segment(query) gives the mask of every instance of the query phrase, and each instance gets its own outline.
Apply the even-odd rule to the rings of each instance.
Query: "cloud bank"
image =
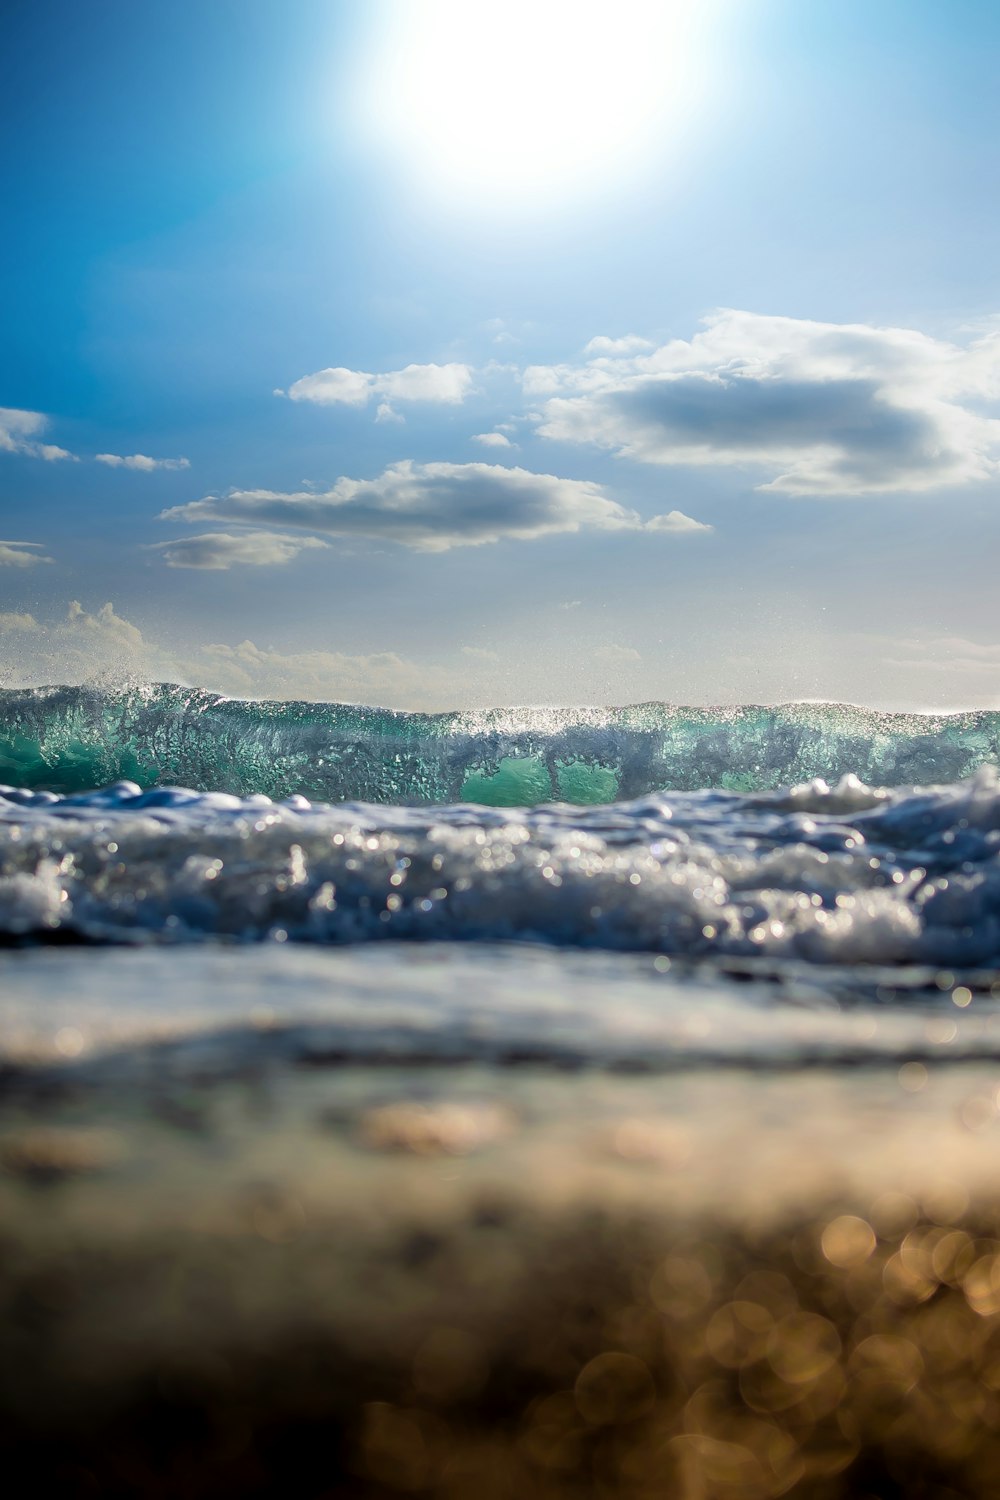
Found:
[[[185,662],[186,669],[200,682],[236,695],[282,699],[335,700],[353,702],[375,702],[403,708],[421,706],[431,699],[445,701],[458,690],[459,675],[431,665],[419,664],[392,651],[357,655],[325,650],[285,653],[261,648],[248,639],[236,645],[211,644],[201,647],[196,657]]]
[[[392,650],[359,655],[330,650],[284,652],[263,648],[246,639],[237,644],[211,643],[171,650],[144,636],[140,628],[117,613],[110,601],[91,613],[74,600],[61,621],[40,624],[32,615],[0,614],[7,681],[77,683],[82,682],[175,681],[237,696],[379,703],[398,708],[421,708],[456,701],[468,690],[469,669],[416,662]]]
[[[374,481],[340,478],[328,493],[286,493],[263,490],[234,491],[224,497],[211,496],[163,511],[161,519],[191,522],[213,521],[298,527],[327,535],[390,541],[422,551],[442,552],[454,547],[480,545],[506,539],[525,540],[585,530],[702,530],[706,528],[675,511],[646,524],[637,513],[609,498],[599,484],[482,463],[457,464],[404,461],[389,467]]]
[[[769,475],[757,488],[795,495],[840,495],[932,490],[996,476],[1000,469],[1000,423],[985,410],[1000,397],[1000,334],[996,330],[963,346],[905,329],[828,323],[726,310],[714,314],[690,341],[674,340],[647,354],[625,354],[611,340],[595,339],[588,348],[596,356],[580,366],[532,366],[523,373],[526,395],[543,398],[538,431],[547,438],[600,446],[648,464],[758,467]]]
[[[456,647],[453,661],[416,660],[392,649],[354,655],[334,649],[279,651],[252,641],[160,644],[107,603],[92,613],[75,601],[60,621],[44,622],[27,613],[0,613],[4,684],[163,681],[185,683],[236,696],[380,703],[390,707],[429,710],[522,701],[524,677],[518,672],[517,693],[512,695],[508,653],[495,653],[484,647]],[[881,674],[889,664],[896,668],[895,708],[969,708],[975,703],[996,707],[1000,643],[982,643],[958,638],[904,639],[861,633],[810,636],[807,631],[798,639],[808,655],[826,663],[823,696],[885,705]],[[700,629],[689,640],[694,665],[686,670],[685,702],[747,702],[746,679],[764,664],[769,676],[756,678],[762,702],[802,697],[801,683],[786,676],[779,637],[760,636],[747,656],[732,655],[731,642],[723,643],[708,672],[698,657]],[[604,702],[622,672],[649,696],[663,692],[656,684],[658,646],[650,653],[625,644],[588,641],[577,631],[576,681],[590,702]],[[542,652],[535,690],[542,698],[557,679],[546,676]],[[698,677],[712,682],[710,698],[698,686]],[[560,665],[556,701],[565,669]]]

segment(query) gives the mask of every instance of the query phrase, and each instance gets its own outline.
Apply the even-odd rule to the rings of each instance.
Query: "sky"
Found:
[[[181,0],[136,6],[132,0],[4,0],[0,90],[0,683],[171,679],[239,696],[342,699],[429,710],[507,703],[754,702],[828,697],[892,708],[1000,707],[1000,612],[994,575],[1000,551],[1000,93],[994,88],[1000,9],[988,0],[509,0]]]

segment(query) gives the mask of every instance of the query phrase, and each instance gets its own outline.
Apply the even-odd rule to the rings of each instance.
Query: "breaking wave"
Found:
[[[359,801],[400,804],[472,802],[496,806],[523,806],[556,801],[595,806],[661,791],[712,788],[744,792],[768,790],[821,777],[833,782],[848,773],[871,785],[900,786],[959,781],[1000,757],[1000,713],[980,711],[951,715],[903,715],[833,704],[692,708],[650,703],[618,708],[525,708],[425,714],[330,703],[243,701],[165,683],[130,688],[56,687],[0,690],[0,780],[18,787],[74,794],[126,778],[142,788],[178,784],[200,790],[283,798],[296,794],[324,802]]]

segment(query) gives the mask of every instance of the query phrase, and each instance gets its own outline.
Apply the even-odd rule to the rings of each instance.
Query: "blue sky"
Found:
[[[1000,13],[992,4],[839,0],[713,0],[709,5],[489,5],[176,0],[169,5],[8,0],[0,75],[5,230],[0,245],[0,612],[6,680],[80,678],[109,672],[184,679],[236,693],[357,698],[423,708],[510,701],[739,700],[837,696],[889,706],[1000,704],[997,602],[1000,333],[997,55]]]

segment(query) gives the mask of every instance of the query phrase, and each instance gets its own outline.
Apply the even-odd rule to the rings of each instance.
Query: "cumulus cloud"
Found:
[[[475,434],[472,440],[486,447],[505,448],[510,448],[512,445],[509,438],[503,433],[499,431]]]
[[[234,491],[223,497],[211,496],[163,511],[161,519],[189,522],[216,521],[298,527],[328,535],[383,539],[424,551],[443,551],[458,546],[478,545],[506,539],[531,540],[548,535],[585,530],[641,530],[646,525],[637,513],[609,498],[599,484],[482,463],[459,464],[404,461],[389,467],[374,481],[340,478],[328,493],[286,493],[263,490]]]
[[[985,408],[1000,397],[1000,333],[995,330],[962,346],[906,329],[828,323],[724,310],[713,315],[690,341],[674,340],[649,353],[625,356],[600,345],[601,353],[582,365],[530,366],[521,377],[528,396],[545,398],[539,418],[541,435],[563,441],[594,443],[643,462],[668,465],[732,465],[762,469],[767,476],[758,488],[799,495],[840,495],[936,489],[996,475],[1000,469],[1000,424]]]
[[[13,567],[25,569],[42,564],[51,564],[53,559],[40,553],[41,544],[21,541],[0,541],[0,567]]]
[[[711,532],[714,528],[709,524],[700,522],[675,509],[665,514],[653,518],[647,523],[646,530],[678,534],[701,532]]]
[[[471,389],[473,373],[470,367],[461,363],[449,363],[444,365],[430,364],[412,364],[399,371],[374,377],[377,392],[390,399],[455,404],[460,404]]]
[[[110,467],[120,467],[143,472],[151,472],[157,470],[183,470],[190,467],[189,460],[184,457],[157,459],[139,453],[126,456],[109,453],[100,453],[95,455],[96,461]]]
[[[150,549],[161,553],[168,567],[219,571],[226,570],[235,565],[268,566],[288,563],[304,550],[325,548],[329,545],[318,538],[307,536],[290,536],[278,533],[258,531],[233,534],[222,532],[206,533],[173,541],[153,544]]]
[[[0,408],[0,452],[12,453],[34,457],[47,461],[71,459],[75,456],[67,450],[38,440],[40,435],[45,432],[49,424],[49,418],[41,413],[21,409]]]
[[[335,651],[279,652],[262,648],[247,639],[235,646],[220,644],[205,645],[185,665],[200,683],[239,696],[366,702],[405,708],[423,706],[429,701],[445,702],[456,689],[456,677],[442,669],[421,665],[390,651],[356,656]]]
[[[3,637],[3,666],[5,682],[72,684],[92,680],[165,679],[172,675],[170,657],[145,641],[139,628],[116,613],[110,601],[94,612],[87,611],[78,601],[72,601],[61,621],[43,624],[30,615],[0,614],[0,633]]]
[[[287,389],[288,399],[323,405],[365,406],[374,397],[383,398],[379,410],[394,415],[391,401],[461,404],[472,388],[473,371],[468,365],[460,363],[436,364],[409,364],[400,370],[377,374],[340,367],[331,367],[300,378]]]
[[[608,644],[596,649],[594,654],[597,659],[606,663],[623,666],[640,662],[642,658],[639,652],[635,648],[612,644]]]
[[[641,336],[631,335],[615,338],[599,335],[591,339],[585,347],[584,353],[594,356],[625,356],[640,353],[654,348],[653,341]]]
[[[245,640],[237,644],[211,643],[173,651],[150,639],[134,624],[117,614],[110,601],[92,613],[74,600],[62,621],[41,625],[30,616],[0,614],[0,634],[4,636],[6,681],[75,683],[93,681],[176,681],[239,697],[328,700],[375,703],[406,709],[448,706],[468,694],[469,672],[414,661],[391,650],[358,656],[331,650],[282,653]]]
[[[139,650],[143,644],[142,634],[139,628],[116,614],[112,604],[108,602],[95,613],[88,613],[78,601],[70,601],[66,619],[63,629],[89,639],[112,642],[119,647],[131,651]]]

